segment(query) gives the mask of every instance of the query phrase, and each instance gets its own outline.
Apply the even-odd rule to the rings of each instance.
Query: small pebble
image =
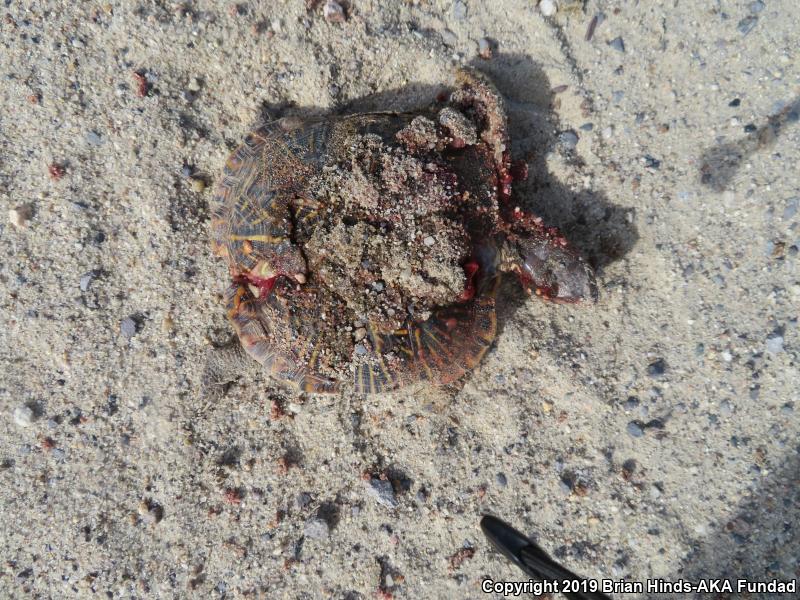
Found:
[[[323,8],[323,15],[326,21],[333,23],[345,23],[346,17],[344,10],[340,4],[334,0],[327,0]]]
[[[783,220],[789,220],[793,218],[796,214],[798,209],[798,203],[799,199],[795,197],[788,200],[783,212],[782,216]]]
[[[629,396],[626,400],[623,406],[624,406],[625,410],[630,411],[635,409],[640,403],[639,399],[633,396]]]
[[[330,527],[326,521],[317,517],[314,517],[305,522],[304,529],[304,536],[310,539],[328,539],[330,532]]]
[[[728,105],[730,107],[736,107],[740,106],[741,102],[742,101],[738,98],[734,98]]]
[[[163,518],[164,511],[162,507],[158,504],[142,500],[137,507],[137,511],[142,520],[142,522],[148,525],[158,524]]]
[[[28,205],[22,205],[8,211],[9,222],[15,227],[19,229],[25,228],[33,215],[32,208]]]
[[[396,508],[398,505],[391,482],[377,478],[372,478],[365,482],[366,491],[371,496],[380,504],[390,508]]]
[[[609,46],[618,51],[624,53],[625,51],[624,41],[623,41],[622,37],[618,37],[608,42]]]
[[[431,236],[426,236],[423,241],[424,245],[429,247],[434,245],[435,243],[435,239]]]
[[[96,276],[96,271],[89,271],[80,277],[79,284],[80,290],[85,293],[89,288],[93,280]]]
[[[628,459],[623,462],[622,466],[623,476],[627,479],[631,477],[636,471],[637,463],[635,459]]]
[[[496,480],[497,484],[501,487],[506,487],[507,485],[507,478],[505,474],[501,472],[496,475]]]
[[[739,21],[737,27],[738,31],[744,35],[748,34],[756,25],[758,21],[758,17],[751,15]]]
[[[295,504],[297,508],[302,509],[309,505],[312,499],[311,493],[306,492],[298,493],[295,499]]]
[[[23,404],[16,407],[13,414],[14,420],[17,425],[21,427],[28,427],[33,423],[35,416],[34,411],[27,405]]]
[[[540,0],[538,7],[541,14],[546,17],[550,17],[555,15],[558,10],[558,3],[554,0]]]
[[[640,422],[636,421],[632,421],[627,424],[627,431],[629,435],[636,438],[640,437],[644,434],[644,430]]]
[[[103,142],[102,138],[97,132],[93,131],[88,131],[86,134],[86,140],[90,145],[97,146],[101,145]]]
[[[783,352],[784,338],[782,334],[778,332],[776,332],[767,337],[766,344],[766,349],[768,353],[777,354]]]
[[[666,371],[668,367],[666,362],[663,358],[655,361],[648,366],[647,371],[648,375],[652,377],[659,377],[663,375]]]
[[[747,133],[752,133],[756,131],[757,127],[753,124],[749,124],[744,127],[744,131]]]
[[[467,6],[460,0],[456,0],[453,5],[453,17],[457,20],[464,20],[467,15]]]
[[[571,131],[565,131],[559,134],[558,138],[560,143],[567,149],[574,149],[577,145],[579,138],[575,132],[570,130]]]
[[[763,11],[765,7],[765,3],[759,0],[750,3],[749,8],[750,12],[757,14]]]
[[[601,133],[602,138],[607,140],[612,138],[614,134],[614,130],[612,126],[611,126],[604,128]]]
[[[589,132],[593,130],[594,126],[593,123],[589,122],[582,125],[580,127],[581,130]]]
[[[478,54],[481,58],[489,60],[493,55],[493,51],[491,42],[486,38],[481,38],[478,42]]]
[[[722,416],[728,416],[732,414],[733,410],[733,405],[729,400],[725,399],[720,404],[720,412]]]
[[[120,331],[124,338],[130,339],[137,334],[137,324],[135,320],[130,317],[125,317],[120,323]]]
[[[192,190],[197,193],[201,193],[205,190],[206,186],[205,181],[199,178],[191,178],[191,184]]]
[[[661,162],[657,159],[648,155],[644,155],[643,159],[645,167],[650,168],[656,170],[660,168]]]
[[[441,34],[442,40],[445,45],[452,47],[456,45],[457,41],[457,37],[453,32],[446,28]]]

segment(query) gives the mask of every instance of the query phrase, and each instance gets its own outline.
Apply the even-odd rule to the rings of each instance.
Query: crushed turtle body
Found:
[[[216,192],[211,226],[213,249],[228,262],[231,280],[224,297],[227,313],[244,351],[276,378],[310,393],[330,393],[345,389],[360,393],[378,393],[423,380],[443,385],[457,380],[477,365],[495,338],[498,282],[503,274],[514,272],[525,290],[551,302],[573,302],[596,299],[597,290],[592,270],[556,229],[513,206],[511,199],[512,174],[506,116],[501,96],[487,79],[474,71],[461,71],[447,100],[417,111],[404,113],[381,112],[309,119],[286,117],[256,128],[229,157]]]

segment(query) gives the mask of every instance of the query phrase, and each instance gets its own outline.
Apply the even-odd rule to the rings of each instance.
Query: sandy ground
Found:
[[[793,0],[562,2],[558,13],[545,19],[532,1],[350,0],[345,23],[330,23],[302,1],[224,2],[6,0],[0,11],[0,447],[0,596],[4,598],[373,598],[483,598],[481,579],[519,580],[523,575],[488,547],[477,525],[481,514],[490,511],[529,533],[566,565],[588,576],[630,580],[720,577],[795,579],[800,546],[798,355],[800,156],[798,10]],[[519,202],[562,228],[598,267],[602,296],[595,307],[554,307],[507,292],[498,340],[479,368],[458,386],[371,397],[298,397],[254,369],[214,404],[201,399],[200,382],[207,346],[230,335],[219,302],[226,270],[209,250],[207,209],[212,185],[228,153],[254,122],[289,104],[322,111],[358,104],[397,109],[430,100],[461,63],[472,63],[492,76],[509,103],[514,154],[530,164],[531,178],[516,190]],[[477,58],[482,37],[495,48],[491,60]],[[597,14],[604,14],[589,41],[586,28]],[[384,474],[389,486],[362,477]]]

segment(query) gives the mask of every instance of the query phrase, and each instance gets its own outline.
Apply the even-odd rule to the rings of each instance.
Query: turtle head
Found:
[[[516,271],[523,286],[528,292],[557,303],[574,303],[582,301],[597,301],[598,291],[593,270],[577,252],[567,244],[565,239],[559,235],[534,235],[519,238],[506,253],[507,257],[505,261],[512,270]]]

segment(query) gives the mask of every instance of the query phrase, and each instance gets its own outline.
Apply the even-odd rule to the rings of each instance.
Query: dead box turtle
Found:
[[[213,248],[228,261],[232,281],[225,294],[227,314],[245,351],[275,377],[312,393],[331,393],[346,388],[358,393],[380,393],[422,380],[440,384],[452,383],[478,364],[496,335],[496,294],[500,275],[514,271],[525,290],[555,303],[597,298],[593,271],[557,230],[515,207],[511,201],[512,175],[506,117],[501,96],[487,79],[474,71],[460,71],[450,97],[428,108],[408,113],[382,112],[301,120],[290,116],[254,129],[230,156],[216,191],[212,222]]]

